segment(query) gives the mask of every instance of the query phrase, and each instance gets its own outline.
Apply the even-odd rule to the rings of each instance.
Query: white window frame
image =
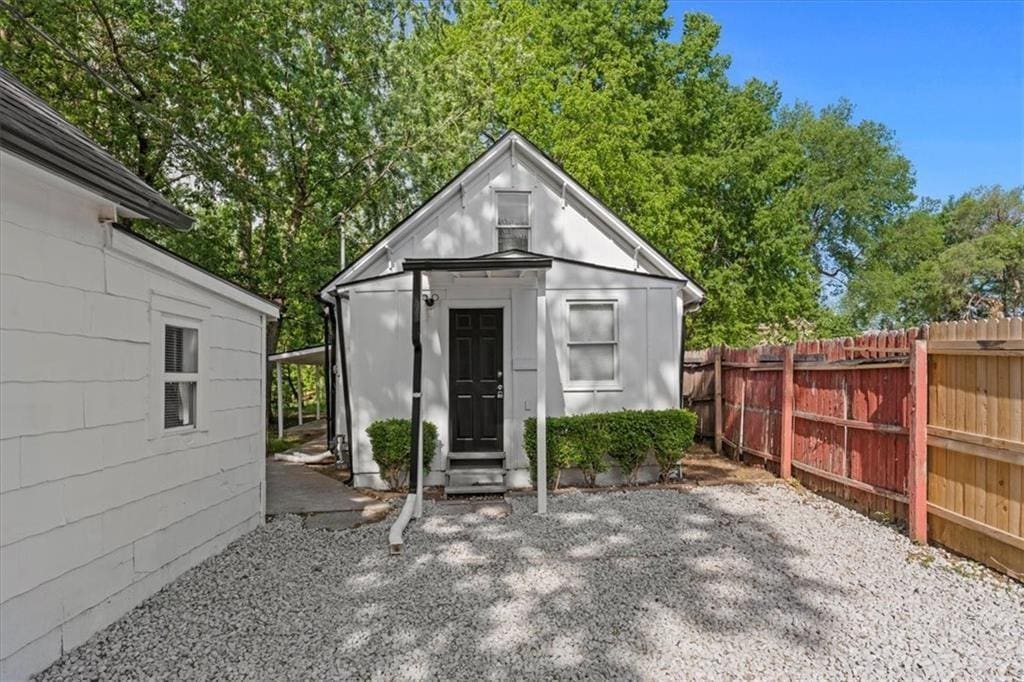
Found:
[[[528,241],[526,250],[532,250],[533,224],[533,214],[534,204],[532,195],[532,191],[512,188],[495,188],[493,194],[495,238],[495,251],[500,250],[500,231],[504,229],[528,229]],[[499,225],[498,194],[515,194],[526,195],[527,199],[527,224],[523,225]]]
[[[173,443],[175,437],[189,437],[195,434],[206,434],[209,429],[209,326],[207,322],[210,315],[210,309],[200,303],[154,293],[151,298],[150,335],[151,342],[149,435],[151,440],[168,439],[168,443]],[[169,326],[197,329],[197,342],[198,348],[197,373],[173,373],[165,371],[165,355],[166,329]],[[173,381],[196,381],[196,406],[194,424],[167,428],[164,421],[165,383]]]
[[[567,300],[565,312],[566,366],[567,388],[578,390],[615,389],[621,389],[620,374],[620,361],[619,308],[617,299],[594,298],[596,299],[577,298]],[[613,341],[573,341],[571,334],[571,314],[572,308],[577,305],[611,305],[613,318]],[[609,380],[572,380],[571,375],[571,351],[574,346],[607,346],[612,345],[613,351],[613,378]]]
[[[181,319],[165,316],[163,322],[163,333],[161,337],[162,353],[164,360],[162,371],[160,398],[161,403],[160,416],[163,432],[171,434],[198,430],[199,422],[202,378],[204,373],[199,348],[203,341],[204,333],[200,322],[183,318]],[[166,368],[166,341],[167,329],[174,328],[195,330],[197,337],[197,345],[196,372],[169,372]],[[166,386],[170,383],[195,383],[195,405],[192,417],[192,423],[179,426],[170,427],[166,425],[165,403],[166,399]]]

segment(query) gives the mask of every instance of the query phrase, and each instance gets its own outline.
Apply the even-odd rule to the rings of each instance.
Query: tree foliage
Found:
[[[1005,189],[995,187],[977,189],[945,203],[926,201],[902,218],[883,227],[876,240],[869,248],[847,290],[843,304],[855,322],[863,326],[913,326],[927,321],[971,319],[999,316],[1024,315],[1024,188]]]
[[[21,21],[8,16],[0,20],[0,58],[26,83],[149,182],[172,195],[198,218],[196,230],[183,236],[137,226],[176,251],[284,305],[283,345],[315,343],[320,335],[313,292],[337,271],[340,225],[347,231],[350,258],[365,248],[506,129],[514,127],[528,136],[708,291],[708,301],[691,325],[691,345],[756,341],[767,327],[784,336],[795,334],[791,319],[819,331],[843,331],[844,319],[824,305],[829,281],[844,285],[879,239],[904,219],[912,197],[913,175],[888,129],[871,121],[856,121],[848,101],[817,111],[803,105],[784,107],[778,86],[755,79],[736,86],[728,80],[729,57],[717,51],[722,28],[705,14],[687,14],[680,41],[670,40],[664,0],[464,0],[448,3],[384,0],[356,4],[301,0],[174,2],[167,0],[91,0],[82,7],[49,0],[18,0],[14,4],[31,22],[77,53],[123,94],[113,93]]]

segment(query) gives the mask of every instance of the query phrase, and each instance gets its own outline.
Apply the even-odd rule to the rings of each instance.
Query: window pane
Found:
[[[569,351],[569,372],[571,381],[615,381],[614,358],[615,346],[611,344],[570,346]]]
[[[166,382],[164,386],[164,406],[165,428],[171,428],[194,425],[196,409],[196,382]]]
[[[610,303],[572,303],[569,309],[569,340],[573,342],[592,342],[615,341],[614,318],[614,306]]]
[[[497,192],[497,225],[502,226],[529,226],[529,194],[524,192]]]
[[[169,326],[165,327],[165,372],[180,372],[193,373],[198,372],[198,329]]]
[[[498,251],[503,251],[515,249],[526,251],[529,250],[529,228],[498,228]]]

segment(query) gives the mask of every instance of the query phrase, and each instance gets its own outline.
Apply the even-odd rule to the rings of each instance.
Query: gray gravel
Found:
[[[978,567],[931,548],[916,548],[896,531],[818,497],[783,486],[727,487],[692,490],[560,495],[552,499],[548,518],[531,516],[532,498],[514,498],[512,515],[504,518],[431,514],[411,527],[404,557],[386,554],[386,523],[340,533],[303,529],[298,518],[283,518],[243,538],[187,574],[46,671],[41,679],[122,678],[228,679],[395,678],[521,679],[568,678],[1024,678],[1024,585],[996,579]]]

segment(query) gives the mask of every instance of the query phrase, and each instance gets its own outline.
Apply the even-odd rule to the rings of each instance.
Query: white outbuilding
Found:
[[[538,469],[545,466],[545,417],[626,409],[668,409],[680,406],[685,314],[702,305],[704,290],[517,131],[510,131],[413,213],[324,286],[320,292],[327,321],[329,441],[351,465],[356,486],[383,486],[366,430],[373,421],[390,418],[423,419],[437,426],[439,447],[424,455],[431,469],[425,484],[443,486],[446,494],[493,493],[531,485],[523,422],[536,418]],[[538,475],[538,508],[544,511],[544,477]],[[420,442],[417,428],[411,426],[414,448]]]
[[[91,141],[5,71],[0,71],[0,679],[20,679],[41,669],[118,618],[186,570],[262,522],[264,506],[266,324],[279,310],[271,303],[176,256],[119,225],[121,219],[151,220],[175,229],[187,230],[193,221]]]

